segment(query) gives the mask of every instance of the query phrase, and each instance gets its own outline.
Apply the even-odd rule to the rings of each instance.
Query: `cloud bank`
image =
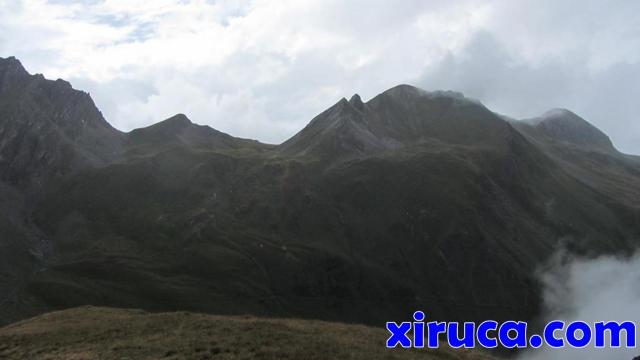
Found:
[[[633,321],[640,327],[640,254],[630,258],[602,257],[590,260],[584,259],[567,258],[561,253],[541,275],[545,290],[544,295],[546,310],[546,321],[554,320],[575,321],[579,320],[591,323],[602,321]],[[591,346],[583,349],[564,348],[560,350],[546,349],[535,350],[522,355],[519,360],[555,360],[560,358],[564,360],[630,360],[640,354],[639,349],[595,349]],[[636,334],[636,339],[640,338],[640,334]]]
[[[17,56],[31,72],[43,73],[46,77],[69,79],[76,88],[89,91],[109,121],[122,130],[148,125],[182,111],[196,121],[236,135],[278,144],[304,126],[313,116],[341,98],[358,92],[366,99],[399,83],[411,83],[429,90],[453,89],[478,99],[496,111],[516,117],[533,117],[552,107],[569,107],[611,135],[619,149],[640,154],[640,102],[636,101],[640,81],[640,3],[631,0],[612,3],[588,0],[576,5],[574,1],[442,0],[365,1],[311,0],[167,0],[145,1],[117,0],[0,0],[0,56]]]

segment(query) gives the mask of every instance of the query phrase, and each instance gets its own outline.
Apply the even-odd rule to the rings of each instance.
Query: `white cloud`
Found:
[[[145,1],[117,0],[0,0],[0,56],[18,56],[30,71],[44,73],[46,77],[68,79],[78,88],[90,91],[108,120],[123,131],[147,125],[182,111],[193,119],[238,136],[257,138],[269,142],[280,142],[304,126],[313,116],[341,98],[358,91],[365,99],[401,82],[419,83],[431,89],[438,87],[455,88],[517,115],[543,111],[550,107],[579,105],[574,109],[611,133],[624,150],[640,152],[640,128],[628,131],[637,110],[632,92],[621,90],[616,98],[609,93],[593,105],[598,90],[594,88],[606,83],[613,68],[625,73],[636,70],[640,52],[636,1],[628,1],[612,6],[595,1],[582,2],[579,8],[571,1],[539,2],[488,1],[290,0],[167,0]],[[475,64],[490,59],[491,54],[475,53],[483,33],[500,49],[495,63]],[[512,74],[526,81],[543,74],[550,82],[533,81],[537,90],[525,83],[513,84]],[[578,89],[582,91],[572,95],[560,92]],[[576,96],[585,96],[583,107]],[[461,81],[455,74],[472,79]],[[614,119],[606,116],[613,111]]]
[[[545,288],[544,295],[546,310],[546,321],[561,320],[566,322],[583,321],[590,323],[615,321],[620,322],[631,321],[640,327],[640,256],[628,258],[602,257],[594,259],[585,259],[567,258],[565,253],[560,253],[541,276]],[[592,345],[582,349],[564,348],[560,350],[543,348],[526,352],[520,356],[520,360],[552,360],[560,358],[567,360],[579,360],[583,359],[598,360],[622,359],[629,360],[640,354],[639,349],[613,348],[595,349]],[[627,341],[624,334],[621,341]]]

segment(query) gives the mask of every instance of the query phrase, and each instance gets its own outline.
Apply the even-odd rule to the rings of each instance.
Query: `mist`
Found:
[[[590,323],[601,321],[632,321],[640,325],[640,254],[626,258],[607,256],[592,259],[576,258],[568,255],[564,252],[559,252],[547,266],[539,272],[544,286],[545,321],[557,320],[572,321],[580,320]],[[630,360],[640,354],[640,349],[613,348],[597,349],[591,345],[583,349],[576,349],[568,347],[561,349],[543,348],[524,352],[519,360],[600,360]],[[622,345],[626,337],[622,336]]]

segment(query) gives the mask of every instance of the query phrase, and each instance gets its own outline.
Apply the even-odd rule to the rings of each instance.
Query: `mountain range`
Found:
[[[29,74],[15,58],[0,59],[0,323],[7,323],[52,310],[84,305],[139,308],[151,311],[185,310],[221,314],[242,314],[310,318],[370,324],[406,319],[416,309],[424,310],[430,318],[467,321],[479,320],[534,319],[541,311],[541,290],[535,274],[560,249],[585,255],[632,252],[640,243],[640,158],[618,152],[607,135],[569,110],[554,109],[534,119],[515,120],[493,112],[479,102],[454,92],[428,92],[409,85],[396,86],[365,102],[357,95],[337,102],[290,139],[277,146],[234,137],[207,126],[195,125],[182,113],[151,126],[124,133],[108,124],[87,93],[73,89],[70,83]]]

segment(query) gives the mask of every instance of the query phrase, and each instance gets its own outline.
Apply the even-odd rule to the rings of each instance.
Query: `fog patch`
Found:
[[[545,321],[560,320],[567,322],[580,320],[589,323],[604,321],[632,321],[640,326],[640,253],[627,258],[606,256],[593,259],[575,258],[561,251],[540,273],[540,278],[544,286]],[[640,354],[640,349],[612,348],[595,349],[593,343],[584,349],[565,348],[561,349],[541,349],[524,352],[520,358],[522,360],[582,360],[586,359],[595,360],[630,360]]]

